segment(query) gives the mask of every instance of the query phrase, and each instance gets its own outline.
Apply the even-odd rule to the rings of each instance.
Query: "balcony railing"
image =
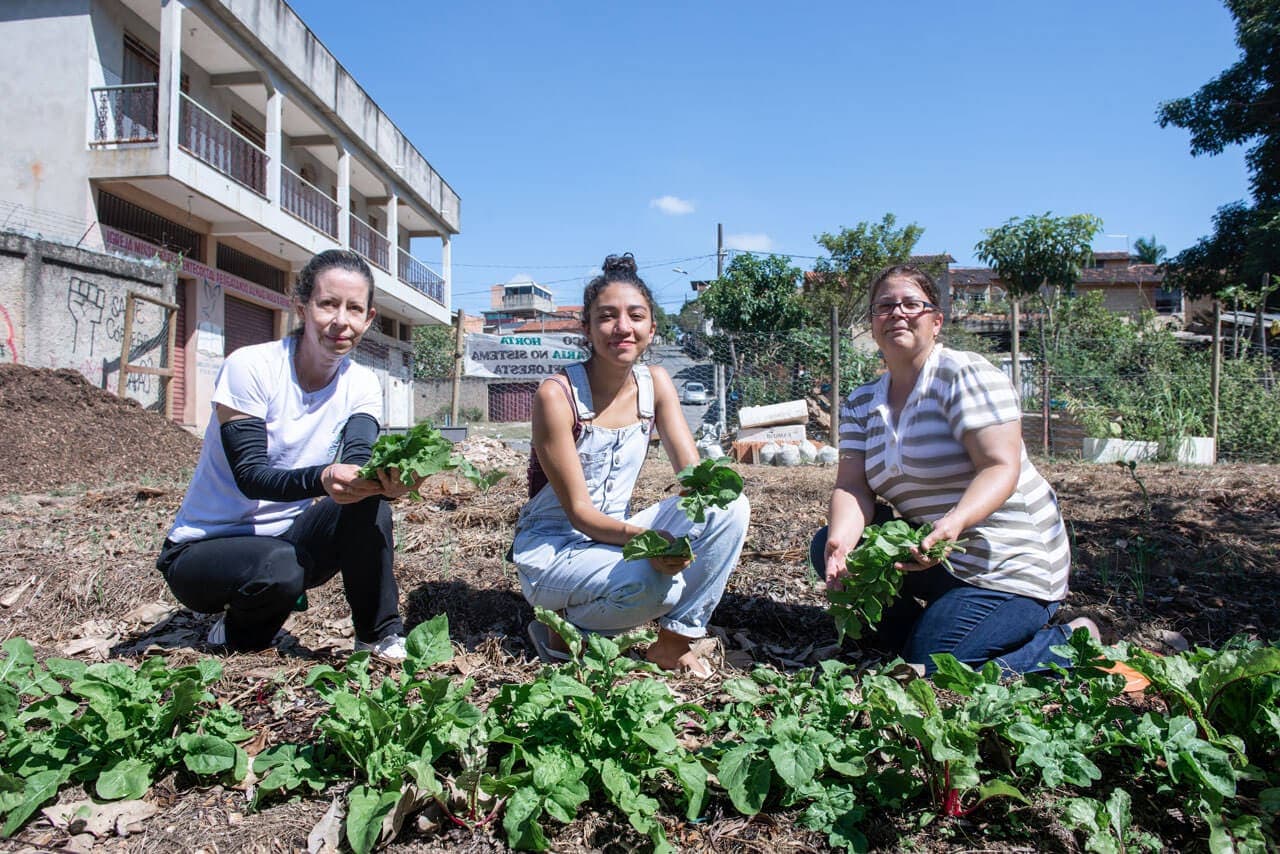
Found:
[[[438,303],[444,305],[444,279],[402,248],[398,251],[398,276],[399,280],[422,293]]]
[[[384,271],[389,271],[389,240],[383,235],[352,213],[350,217],[350,248]]]
[[[280,201],[282,209],[321,232],[336,240],[338,236],[339,207],[337,202],[288,168],[281,166],[281,196]]]
[[[266,173],[268,158],[264,151],[183,93],[181,97],[179,146],[217,171],[258,194],[266,196]]]
[[[153,142],[157,140],[157,83],[141,83],[99,87],[91,89],[95,113],[95,125],[92,143],[96,145],[127,143]]]

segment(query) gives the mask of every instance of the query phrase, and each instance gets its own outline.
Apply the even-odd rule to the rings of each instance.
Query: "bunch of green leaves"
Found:
[[[458,467],[458,463],[453,451],[453,444],[428,422],[421,422],[403,434],[388,433],[378,437],[372,447],[371,457],[359,471],[359,476],[368,479],[375,479],[379,470],[396,468],[401,483],[413,485],[415,480]]]
[[[704,523],[706,510],[710,508],[725,508],[741,495],[744,485],[742,477],[729,463],[728,458],[705,459],[684,469],[676,476],[683,490],[678,504],[689,519],[696,523]]]
[[[482,716],[466,699],[472,688],[471,679],[455,686],[448,677],[419,678],[419,673],[454,657],[445,614],[415,627],[406,640],[408,656],[400,672],[373,683],[368,652],[354,654],[341,671],[325,664],[311,669],[306,680],[330,706],[314,725],[325,750],[285,744],[262,752],[255,760],[255,772],[264,776],[259,785],[265,790],[317,789],[317,783],[354,769],[358,783],[350,790],[345,836],[355,852],[367,852],[384,837],[384,821],[394,811],[399,817],[445,791],[435,765],[444,755],[459,752]]]
[[[876,749],[866,738],[872,731],[850,725],[866,708],[858,699],[858,682],[847,665],[828,660],[816,670],[805,670],[790,676],[759,667],[749,677],[726,680],[722,687],[730,702],[705,717],[706,732],[717,737],[697,754],[713,771],[735,809],[746,816],[756,815],[773,803],[786,807],[806,806],[800,823],[826,834],[831,846],[852,851],[865,850],[867,842],[858,827],[866,812],[861,781],[869,774],[866,756]]]
[[[546,668],[533,683],[504,685],[491,705],[484,725],[496,748],[496,793],[507,798],[503,826],[512,847],[543,851],[549,846],[542,824],[544,814],[564,824],[573,820],[580,806],[597,793],[623,814],[636,831],[649,837],[655,851],[673,851],[657,818],[661,793],[677,783],[687,818],[694,819],[701,813],[706,787],[706,771],[677,740],[675,728],[681,706],[664,679],[633,678],[634,673],[656,673],[656,666],[623,655],[632,646],[654,640],[651,631],[639,631],[610,639],[593,633],[585,639],[571,624],[548,610],[537,608],[537,618],[562,636],[573,654],[571,661],[557,668]]]
[[[827,598],[832,603],[827,612],[833,616],[840,642],[846,635],[859,640],[865,630],[879,623],[884,609],[898,596],[903,580],[903,572],[895,568],[895,563],[913,560],[910,549],[918,547],[933,527],[928,522],[915,529],[906,521],[895,519],[880,525],[866,526],[860,544],[846,556],[847,576],[841,579],[843,585],[838,589],[828,589]],[[951,551],[964,551],[960,542],[944,541],[937,542],[924,556],[939,559],[950,570],[947,554]]]
[[[648,530],[634,537],[623,545],[622,554],[626,561],[659,557],[677,557],[691,560],[693,556],[690,539],[687,535],[668,540],[655,530]]]
[[[707,508],[725,508],[741,495],[743,488],[742,476],[729,464],[728,458],[704,460],[681,470],[677,477],[682,489],[678,505],[689,519],[695,523],[705,522]],[[679,557],[692,559],[693,555],[688,536],[682,536],[670,541],[651,529],[634,537],[623,546],[623,555],[626,560],[633,560],[657,557]]]
[[[0,664],[0,768],[0,815],[6,816],[0,835],[11,835],[68,781],[89,784],[96,795],[104,800],[139,799],[160,773],[179,766],[198,776],[243,780],[249,761],[238,743],[251,737],[235,710],[217,706],[208,688],[222,677],[221,664],[211,660],[171,669],[163,658],[149,658],[135,669],[117,662],[88,665],[75,660],[51,659],[42,666],[28,642],[17,637],[4,643],[5,660]]]
[[[456,466],[463,476],[483,493],[487,493],[489,489],[505,477],[509,473],[501,469],[493,469],[486,471],[481,470],[460,454],[456,454],[453,461]]]
[[[1125,790],[1116,788],[1104,803],[1092,798],[1082,797],[1068,798],[1062,802],[1062,820],[1065,825],[1085,835],[1084,850],[1096,854],[1120,854],[1127,851],[1145,851],[1158,852],[1164,849],[1159,839],[1148,833],[1134,830],[1132,826],[1131,809],[1131,797]]]

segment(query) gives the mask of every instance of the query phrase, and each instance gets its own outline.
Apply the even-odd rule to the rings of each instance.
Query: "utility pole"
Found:
[[[716,362],[714,368],[714,377],[719,417],[717,427],[718,436],[724,436],[727,427],[726,406],[726,377],[723,363]],[[723,278],[723,260],[724,256],[723,239],[723,224],[717,223],[717,279]]]
[[[450,415],[450,426],[456,426],[459,417],[461,385],[464,367],[465,343],[465,311],[459,307],[456,314],[453,374]]]

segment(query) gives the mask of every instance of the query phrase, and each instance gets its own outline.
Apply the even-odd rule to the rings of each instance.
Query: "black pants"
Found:
[[[356,637],[368,643],[404,631],[398,611],[398,590],[393,571],[394,546],[391,509],[385,500],[376,496],[354,504],[340,505],[327,497],[309,506],[282,536],[231,536],[174,544],[167,540],[156,563],[176,598],[187,607],[199,612],[225,612],[228,647],[248,650],[268,647],[304,590],[322,585],[341,570],[346,598],[350,604]]]

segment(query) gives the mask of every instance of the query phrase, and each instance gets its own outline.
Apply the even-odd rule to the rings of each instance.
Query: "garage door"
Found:
[[[493,384],[488,387],[489,420],[496,422],[515,422],[531,420],[532,401],[539,383],[535,382],[520,383]]]
[[[275,336],[275,310],[264,307],[227,295],[225,301],[224,334],[225,338],[224,355],[228,355],[241,347],[273,340]]]

